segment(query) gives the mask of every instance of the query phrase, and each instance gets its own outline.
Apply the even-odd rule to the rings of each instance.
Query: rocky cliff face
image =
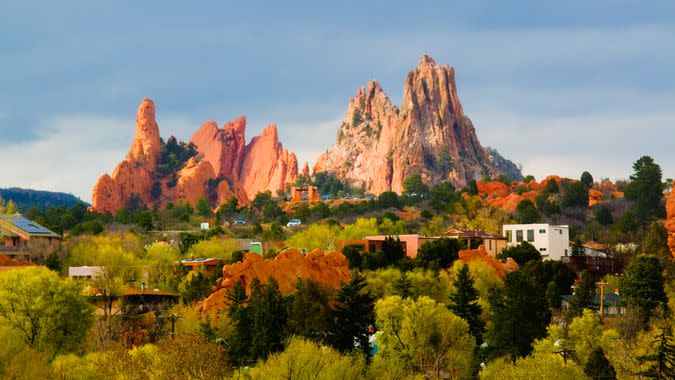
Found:
[[[218,129],[216,121],[207,121],[193,134],[191,141],[197,153],[188,157],[171,172],[166,173],[166,165],[160,169],[160,162],[171,161],[162,156],[164,144],[160,138],[159,128],[155,120],[155,108],[151,99],[144,99],[137,113],[135,137],[128,154],[117,166],[111,175],[105,174],[100,177],[92,190],[92,209],[101,212],[115,212],[128,205],[134,195],[149,207],[160,206],[182,200],[194,205],[200,197],[207,195],[216,207],[235,195],[242,203],[246,203],[259,192],[268,190],[274,193],[294,181],[298,173],[298,167],[296,155],[284,149],[278,140],[277,127],[273,125],[266,128],[260,136],[256,137],[247,145],[245,141],[246,118],[242,116]]]
[[[482,175],[497,175],[499,172],[480,143],[470,119],[464,115],[456,87],[454,69],[447,65],[439,65],[430,57],[425,55],[421,59],[417,68],[409,73],[406,79],[403,98],[400,110],[394,106],[377,82],[371,80],[365,88],[360,88],[356,96],[349,103],[345,118],[339,130],[336,144],[319,157],[313,172],[329,171],[344,178],[354,186],[361,187],[372,193],[387,191],[402,192],[404,179],[411,174],[420,174],[424,181],[430,184],[448,180],[458,187],[462,187]]]
[[[668,232],[668,244],[670,248],[672,257],[675,259],[675,181],[673,181],[673,186],[666,204],[666,209],[667,215],[666,219],[665,226]]]

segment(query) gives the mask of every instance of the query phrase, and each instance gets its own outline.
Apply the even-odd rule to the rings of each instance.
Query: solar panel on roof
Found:
[[[23,230],[29,233],[34,234],[52,234],[53,232],[46,228],[42,226],[19,215],[14,215],[16,216],[12,216],[12,223]]]

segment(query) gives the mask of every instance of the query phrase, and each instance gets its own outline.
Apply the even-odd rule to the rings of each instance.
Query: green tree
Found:
[[[635,202],[634,210],[638,217],[643,220],[648,220],[654,217],[659,217],[663,215],[662,199],[663,195],[662,172],[660,167],[650,156],[643,156],[633,164],[634,173],[630,177],[631,181],[625,189],[625,198]]]
[[[584,171],[581,176],[580,181],[583,184],[589,189],[592,188],[594,181],[592,176],[588,171]]]
[[[145,231],[149,231],[153,229],[154,225],[153,220],[153,215],[152,211],[146,210],[141,210],[136,213],[135,217],[136,223],[140,227],[144,229]]]
[[[210,294],[211,290],[211,282],[206,274],[202,270],[188,272],[188,276],[185,276],[178,286],[178,290],[181,296],[181,300],[185,303],[191,303],[202,300]]]
[[[584,366],[584,373],[592,379],[595,380],[616,380],[616,371],[605,355],[602,347],[598,346],[592,352],[588,360]]]
[[[234,365],[241,366],[247,364],[251,358],[250,351],[251,344],[252,324],[250,313],[246,306],[248,300],[245,288],[241,282],[237,282],[233,288],[226,293],[226,298],[229,303],[227,314],[234,326],[234,332],[228,337],[227,342],[231,356],[231,360]]]
[[[213,212],[212,211],[212,207],[207,197],[203,196],[202,196],[200,197],[199,197],[196,203],[195,207],[200,216],[207,218],[211,216],[212,216]]]
[[[335,306],[331,313],[331,332],[328,338],[328,342],[335,348],[342,352],[358,350],[365,355],[370,355],[369,338],[369,327],[374,324],[374,298],[369,292],[364,289],[366,285],[363,276],[358,273],[353,273],[349,282],[341,284],[340,288],[335,297]]]
[[[4,272],[0,272],[0,325],[9,326],[18,332],[25,343],[32,348],[44,352],[49,356],[59,353],[72,351],[76,349],[85,337],[93,321],[93,308],[85,301],[80,284],[70,279],[60,279],[56,273],[45,268],[33,267]]]
[[[543,191],[550,194],[556,194],[560,192],[559,188],[559,184],[555,178],[550,178],[547,182],[545,186]]]
[[[17,210],[16,205],[12,200],[6,201],[0,197],[0,214],[8,214],[8,215],[17,213]]]
[[[642,355],[637,358],[640,363],[650,363],[647,369],[638,373],[641,376],[654,379],[675,379],[675,346],[673,343],[673,337],[671,327],[662,328],[660,333],[652,345],[657,345],[656,353],[652,354]]]
[[[505,260],[510,257],[517,262],[519,266],[523,266],[530,261],[541,261],[541,255],[537,249],[531,243],[524,241],[518,245],[506,248],[501,251],[496,257],[501,260]]]
[[[267,285],[261,286],[257,281],[253,281],[251,285],[251,294],[248,307],[251,320],[251,355],[253,359],[266,358],[270,353],[281,351],[283,348],[285,336],[287,317],[286,298],[280,294],[278,283],[273,277],[269,277]]]
[[[328,325],[330,308],[328,301],[330,294],[329,290],[314,281],[298,279],[296,284],[296,288],[289,305],[287,330],[289,335],[303,336],[307,338],[322,343],[329,329]]]
[[[404,300],[397,296],[390,296],[378,301],[376,305],[377,324],[382,332],[378,336],[378,343],[383,357],[399,360],[419,371],[428,377],[439,378],[442,374],[449,378],[466,378],[471,374],[473,354],[475,346],[475,341],[470,333],[468,324],[463,320],[449,311],[446,307],[425,296],[420,297],[416,300],[409,298]]]
[[[596,287],[594,277],[589,273],[585,271],[579,274],[579,278],[576,286],[574,290],[574,295],[570,304],[569,315],[570,319],[581,316],[584,309],[592,308],[592,303],[596,293]]]
[[[524,199],[519,202],[516,208],[517,213],[519,222],[525,224],[535,223],[540,222],[541,216],[538,210],[534,204],[530,200]]]
[[[614,221],[613,216],[610,210],[607,206],[603,205],[600,205],[596,210],[594,216],[595,216],[595,220],[602,225],[605,226],[611,225]]]
[[[402,206],[398,196],[395,192],[384,192],[379,195],[377,201],[380,208],[396,208],[400,209]]]
[[[627,267],[621,280],[621,288],[624,296],[629,306],[636,308],[643,323],[646,324],[659,306],[667,308],[667,297],[664,288],[663,267],[657,257],[650,255],[638,255]]]
[[[485,323],[481,318],[482,312],[482,308],[478,303],[478,292],[474,286],[474,281],[469,272],[469,268],[465,263],[457,274],[457,277],[454,283],[455,291],[450,297],[449,309],[456,315],[465,320],[468,324],[471,335],[475,338],[477,347],[482,344],[485,327]]]
[[[492,312],[491,324],[487,334],[488,349],[495,355],[508,354],[514,363],[518,357],[524,357],[532,351],[532,344],[534,340],[546,336],[546,330],[551,316],[545,296],[545,289],[537,283],[533,283],[518,269],[517,271],[505,275],[505,288],[501,290],[495,289],[489,294],[489,301]]]
[[[400,261],[405,258],[405,253],[399,238],[391,236],[387,236],[383,242],[382,247],[382,252],[389,266],[390,265],[394,265]]]
[[[561,206],[565,208],[571,208],[575,207],[586,208],[588,207],[589,199],[589,189],[581,182],[572,182],[567,188],[562,198],[561,202]]]
[[[404,191],[407,194],[412,194],[414,193],[418,195],[423,195],[428,193],[429,189],[427,185],[423,182],[419,174],[414,174],[407,176],[403,183]]]
[[[461,247],[458,239],[443,238],[426,241],[419,249],[414,262],[419,266],[429,269],[449,268],[458,257],[458,254]]]

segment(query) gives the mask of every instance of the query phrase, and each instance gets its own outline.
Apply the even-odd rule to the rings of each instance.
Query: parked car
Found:
[[[298,226],[302,224],[301,220],[297,219],[292,219],[288,221],[287,226],[287,227],[291,227]]]
[[[331,196],[329,195],[324,195],[320,198],[323,200],[330,200],[331,198]]]
[[[233,219],[233,223],[236,225],[245,225],[246,223],[246,219],[242,217],[238,217]]]

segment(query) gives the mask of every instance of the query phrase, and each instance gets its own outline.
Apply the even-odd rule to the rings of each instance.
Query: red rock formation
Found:
[[[507,195],[510,191],[510,187],[501,182],[495,181],[486,182],[478,181],[476,182],[479,195],[483,196],[492,197],[502,197]]]
[[[295,180],[298,172],[298,164],[295,154],[284,150],[278,139],[276,126],[272,125],[265,129],[262,135],[254,138],[249,144],[245,144],[246,119],[243,115],[219,129],[215,121],[206,121],[193,135],[191,140],[200,155],[190,158],[177,173],[161,173],[157,170],[160,159],[162,146],[152,101],[146,98],[138,109],[136,134],[129,152],[125,158],[116,168],[111,176],[105,174],[99,178],[93,189],[92,200],[92,210],[114,213],[128,204],[132,194],[137,194],[146,205],[153,206],[184,200],[194,205],[200,197],[207,195],[219,206],[233,196],[237,197],[241,203],[246,203],[259,192],[270,190],[273,194]],[[162,187],[161,196],[153,198],[151,189],[158,182]],[[209,181],[213,184],[219,181],[216,188],[209,188]],[[175,186],[169,184],[175,181]]]
[[[211,294],[202,304],[203,315],[208,315],[226,309],[226,297],[227,291],[232,289],[236,283],[242,281],[249,293],[251,281],[256,278],[264,285],[268,280],[271,276],[278,282],[280,291],[285,294],[289,294],[293,292],[298,278],[311,279],[325,286],[333,288],[339,287],[341,281],[348,281],[350,274],[347,261],[344,255],[338,252],[332,252],[324,253],[318,249],[304,256],[297,249],[287,249],[273,259],[265,260],[256,253],[248,253],[241,262],[224,266],[222,279],[220,281],[218,290]]]
[[[459,260],[466,264],[478,260],[485,262],[494,268],[498,275],[503,279],[506,275],[506,274],[517,270],[519,266],[512,258],[507,258],[506,262],[504,263],[488,255],[483,245],[480,245],[477,249],[469,250],[459,250]]]
[[[224,125],[222,129],[218,129],[216,122],[211,120],[206,122],[192,135],[191,142],[195,144],[199,153],[212,165],[217,177],[233,178],[238,180],[238,176],[244,157],[244,153],[246,148],[245,139],[246,118],[243,115],[234,120]]]
[[[146,98],[142,102],[137,112],[135,137],[128,154],[116,167],[111,176],[104,174],[98,180],[93,189],[92,196],[92,209],[101,212],[110,212],[114,213],[127,204],[132,194],[137,194],[147,204],[153,204],[150,193],[160,155],[161,144],[159,130],[155,120],[155,109],[152,100]]]
[[[310,176],[310,172],[308,163],[306,161],[305,163],[302,170],[302,175],[307,178]]]
[[[604,193],[601,191],[594,189],[590,189],[589,192],[589,206],[592,206],[601,202],[603,197],[604,197]]]
[[[470,120],[464,115],[457,93],[453,68],[447,65],[437,65],[432,58],[425,55],[420,61],[418,67],[407,76],[400,112],[391,102],[376,81],[370,81],[365,88],[360,88],[356,96],[349,103],[345,118],[339,130],[336,144],[318,158],[313,172],[330,171],[344,178],[354,186],[361,187],[372,193],[391,191],[402,192],[404,179],[411,174],[420,174],[427,183],[450,181],[457,187],[463,187],[471,180],[483,174],[497,174],[479,141]]]
[[[298,175],[298,168],[297,159],[294,153],[290,153],[282,147],[278,139],[277,126],[272,124],[265,128],[260,136],[254,137],[246,147],[243,164],[240,175],[241,184],[249,199],[253,199],[258,192],[262,192],[270,190],[274,196],[276,191],[284,188],[286,183],[292,183]]]
[[[673,187],[666,203],[666,218],[665,227],[669,235],[668,240],[668,244],[670,248],[673,258],[675,258],[675,181],[673,181]]]

